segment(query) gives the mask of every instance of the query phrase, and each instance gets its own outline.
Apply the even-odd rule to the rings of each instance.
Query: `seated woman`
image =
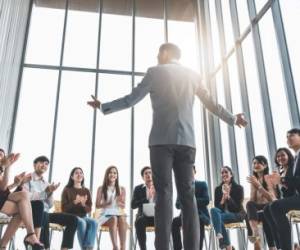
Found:
[[[275,250],[275,240],[272,234],[271,229],[269,225],[266,221],[263,215],[263,210],[265,206],[277,198],[277,187],[270,182],[268,177],[269,169],[267,159],[263,156],[255,156],[252,161],[253,167],[253,175],[246,178],[251,185],[251,193],[250,200],[247,204],[247,212],[248,224],[247,222],[249,239],[253,243],[255,243],[255,249],[257,250],[261,249],[260,246],[260,240],[258,227],[258,223],[261,221],[263,225],[263,229],[266,236],[268,246],[270,250]]]
[[[114,166],[110,166],[106,170],[103,182],[103,185],[98,188],[96,202],[96,208],[102,208],[102,212],[99,219],[100,224],[108,225],[113,248],[113,250],[119,250],[118,243],[117,235],[119,232],[120,244],[120,249],[125,250],[126,246],[126,237],[127,225],[125,216],[122,211],[125,207],[125,189],[119,186],[118,173],[118,169]]]
[[[0,242],[0,249],[6,249],[6,246],[22,222],[26,228],[27,234],[24,239],[24,245],[27,250],[31,245],[31,249],[36,250],[44,249],[44,247],[39,241],[34,231],[32,211],[31,205],[28,193],[26,191],[18,190],[10,194],[10,190],[20,185],[24,182],[29,180],[25,173],[16,176],[12,185],[8,185],[9,174],[11,165],[19,159],[19,154],[11,154],[6,157],[3,149],[0,149],[0,212],[12,217]],[[40,215],[42,215],[43,207],[40,210]]]
[[[90,192],[84,185],[84,175],[83,171],[80,167],[76,167],[72,169],[68,183],[65,187],[62,194],[61,205],[62,203],[62,212],[76,215],[78,219],[77,230],[77,234],[80,245],[83,250],[93,249],[97,231],[97,222],[86,215],[91,212],[92,204]]]
[[[211,218],[214,229],[221,249],[225,248],[228,250],[232,250],[233,248],[230,243],[224,224],[229,223],[236,222],[240,222],[244,220],[246,216],[246,214],[243,208],[243,204],[244,194],[243,187],[235,182],[232,170],[229,166],[225,166],[221,168],[221,173],[222,183],[216,187],[215,191],[214,208],[211,208]]]
[[[278,148],[275,154],[275,160],[274,160],[281,178],[284,177],[288,176],[293,176],[293,172],[294,158],[292,154],[288,148]],[[268,224],[272,232],[273,237],[275,241],[277,249],[282,249],[280,245],[278,231],[277,233],[275,221],[273,215],[271,214],[270,205],[272,203],[270,203],[264,207],[264,217]],[[280,184],[278,185],[279,191],[279,197],[280,199],[290,197],[294,195],[295,195],[295,189],[289,188],[285,185]]]

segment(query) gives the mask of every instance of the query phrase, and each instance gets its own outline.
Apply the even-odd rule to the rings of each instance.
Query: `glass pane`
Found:
[[[67,23],[66,36],[64,55],[64,66],[68,66],[90,68],[96,68],[97,54],[98,27],[99,20],[98,7],[99,1],[95,0],[89,1],[93,12],[82,11],[80,5],[78,11],[78,0],[70,0],[69,3],[69,7]]]
[[[252,65],[256,65],[254,49],[251,34],[244,41],[242,45],[243,51],[245,68],[247,87],[249,100],[250,110],[252,125],[252,129],[254,140],[255,155],[263,155],[269,158],[268,152],[267,139],[266,128],[264,120],[262,100],[260,92],[259,79],[258,80],[257,68]]]
[[[221,139],[222,143],[222,147],[223,165],[233,166],[232,165],[231,161],[230,148],[229,140],[228,125],[224,122],[220,121]],[[225,107],[226,107],[225,100],[225,92],[223,78],[222,71],[219,71],[216,76],[216,81],[217,97],[218,103]],[[219,169],[222,166],[218,166]]]
[[[211,1],[209,2],[210,10],[210,15],[212,34],[212,38],[213,52],[215,65],[216,65],[220,64],[221,60],[220,41],[219,36],[219,32],[217,23],[216,10],[215,5],[215,1]]]
[[[50,157],[52,139],[54,115],[55,109],[56,95],[58,76],[58,72],[53,70],[30,69],[24,68],[21,93],[18,108],[17,119],[14,138],[13,152],[20,152],[21,154],[20,160],[16,161],[16,166],[12,168],[12,172],[10,176],[13,178],[14,175],[23,171],[33,172],[33,160],[40,155],[45,155]]]
[[[222,6],[222,10],[224,26],[225,33],[226,45],[227,51],[233,47],[234,45],[234,37],[232,24],[230,11],[229,0],[223,0],[222,2],[221,0]]]
[[[95,154],[94,183],[93,187],[94,193],[94,201],[96,193],[98,187],[102,185],[105,171],[107,167],[113,165],[117,167],[119,172],[119,184],[125,188],[126,192],[126,214],[129,216],[130,212],[130,174],[131,168],[130,163],[131,141],[131,109],[126,109],[126,110],[103,116],[99,111],[97,114],[97,120],[96,143]],[[104,102],[113,100],[123,96],[131,92],[131,76],[99,74],[99,99]],[[106,249],[111,248],[111,242],[109,238],[109,234],[103,234],[104,239],[101,242],[101,248]],[[129,222],[129,217],[127,221]]]
[[[264,57],[265,61],[267,78],[268,82],[268,87],[272,110],[277,147],[286,146],[286,133],[291,127],[285,90],[282,71],[280,63],[279,55],[273,22],[270,10],[269,10],[262,19],[259,24],[261,36]]]
[[[298,105],[300,102],[300,73],[299,69],[300,65],[300,38],[298,34],[295,30],[299,27],[297,25],[300,18],[300,0],[286,0],[284,1],[280,0],[281,5],[282,15],[288,46],[291,63],[294,79],[296,91],[298,99]]]
[[[146,72],[147,68],[148,68],[157,64],[157,58],[158,50],[161,44],[164,43],[164,32],[163,9],[163,0],[157,0],[155,1],[149,1],[145,7],[142,3],[144,2],[137,1],[136,6],[136,15],[137,15],[135,20],[136,24],[135,43],[135,71],[142,72]],[[150,8],[156,11],[149,16],[149,10]],[[148,38],[151,37],[151,39]]]
[[[237,0],[236,2],[238,14],[239,19],[240,31],[241,35],[245,30],[246,28],[250,23],[249,16],[248,12],[247,1],[243,1]]]
[[[193,69],[197,71],[200,69],[199,64],[199,56],[198,58],[199,53],[197,49],[197,42],[196,27],[193,21],[194,20],[193,16],[188,16],[188,13],[193,15],[193,12],[187,13],[178,11],[178,6],[177,2],[170,1],[168,7],[168,14],[170,18],[168,21],[168,41],[177,44],[180,48],[182,53],[181,60],[180,60],[182,64]],[[190,1],[185,1],[186,3],[183,8],[187,9],[194,4]]]
[[[196,42],[196,28],[194,23],[192,22],[174,21],[169,21],[168,24],[169,38],[169,42],[177,44],[180,47],[182,56],[180,62],[184,65],[193,69],[194,70],[198,71],[200,70],[198,53]]]
[[[120,5],[121,14],[114,14],[110,8],[110,0],[104,0],[103,6],[104,10],[102,17],[101,35],[100,52],[100,69],[123,70],[131,70],[132,56],[132,28],[131,5],[124,2],[124,5]]]
[[[203,127],[203,121],[201,113],[202,105],[201,107],[200,100],[196,97],[195,96],[194,110],[193,115],[194,113],[194,126],[196,142],[196,157],[195,161],[196,171],[196,179],[199,180],[206,180],[206,174],[205,167],[204,162],[205,164],[204,157],[204,148]]]
[[[269,0],[255,0],[256,7],[257,13],[258,13],[267,2]]]
[[[245,129],[241,129],[236,126],[234,127],[236,139],[236,147],[238,150],[237,156],[239,172],[240,184],[243,185],[245,194],[250,194],[250,188],[249,184],[246,180],[246,178],[249,174],[248,170],[249,168],[247,151],[246,142]],[[235,114],[243,112],[241,98],[240,86],[239,83],[237,69],[237,64],[235,54],[229,58],[228,64],[230,79],[231,93],[232,99],[233,113]]]
[[[59,9],[45,8],[37,7],[33,5],[30,27],[27,46],[25,62],[32,64],[38,64],[59,65],[60,56],[61,50],[62,36],[64,20],[65,10]]]
[[[138,185],[144,181],[141,179],[140,170],[145,166],[150,166],[150,160],[149,153],[148,140],[152,123],[152,111],[151,104],[150,95],[148,95],[139,103],[135,107],[134,114],[135,112],[134,119],[135,123],[134,124],[135,131],[134,138],[134,168],[135,166],[134,173],[134,185]],[[142,79],[142,77],[138,77],[134,80],[136,80],[136,86]]]
[[[92,93],[94,93],[95,81],[95,74],[91,73],[63,71],[62,76],[58,114],[55,148],[53,166],[53,175],[52,180],[55,182],[60,182],[61,184],[57,191],[54,194],[54,198],[59,199],[62,191],[68,180],[71,170],[75,167],[80,167],[83,169],[85,177],[85,184],[87,188],[90,188],[90,174],[92,134],[93,111],[86,103]]]

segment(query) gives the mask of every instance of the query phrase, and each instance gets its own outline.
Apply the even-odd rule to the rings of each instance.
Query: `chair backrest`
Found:
[[[54,212],[57,213],[61,213],[62,211],[61,205],[61,201],[59,200],[54,200]]]
[[[247,197],[245,198],[244,198],[243,202],[243,206],[245,210],[246,212],[247,210],[247,206],[246,208],[248,201],[249,203],[250,199],[251,198]]]
[[[102,211],[102,209],[97,208],[99,209],[96,208],[92,214],[92,218],[94,219],[98,219],[99,218]]]

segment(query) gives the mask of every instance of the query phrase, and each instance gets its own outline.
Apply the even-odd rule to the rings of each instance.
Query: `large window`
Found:
[[[283,75],[280,63],[279,53],[276,41],[275,33],[270,10],[269,10],[262,19],[259,24],[264,56],[266,67],[266,71],[268,83],[268,87],[270,98],[272,111],[274,122],[274,126],[276,138],[277,146],[281,147],[286,145],[286,133],[291,127],[291,125],[288,110],[287,100],[286,93],[284,85]]]
[[[201,1],[161,0],[150,1],[90,0],[66,0],[64,1],[34,1],[30,18],[26,48],[22,71],[13,145],[13,151],[21,152],[21,158],[12,172],[12,177],[21,168],[27,171],[32,171],[32,161],[36,156],[45,155],[51,158],[51,165],[46,177],[55,182],[62,182],[54,197],[58,200],[73,167],[80,166],[84,169],[86,186],[92,190],[94,202],[97,189],[102,183],[106,168],[111,165],[118,166],[120,183],[127,190],[126,211],[129,222],[133,220],[130,216],[130,195],[132,187],[142,182],[140,171],[143,166],[150,165],[148,143],[148,137],[151,126],[152,113],[149,95],[133,108],[105,116],[99,111],[94,112],[86,103],[90,98],[90,94],[96,95],[104,102],[126,95],[139,83],[149,67],[157,65],[158,47],[166,41],[178,44],[182,51],[182,64],[200,73],[205,81],[215,83],[216,94],[215,98],[225,107],[226,98],[231,98],[233,113],[245,112],[244,107],[249,104],[249,112],[246,116],[253,123],[250,131],[235,127],[231,132],[223,121],[218,127],[209,119],[204,127],[200,101],[195,97],[194,117],[197,152],[195,164],[198,170],[195,178],[208,181],[211,191],[215,188],[205,174],[213,175],[220,166],[210,166],[206,160],[211,159],[212,155],[204,155],[214,147],[218,150],[221,145],[223,164],[232,165],[237,158],[239,179],[245,190],[245,197],[249,197],[249,186],[246,181],[253,153],[265,155],[271,160],[273,156],[269,154],[275,146],[270,141],[276,141],[277,146],[286,146],[285,132],[291,127],[290,110],[287,100],[285,75],[281,63],[285,61],[278,45],[278,23],[273,21],[271,5],[276,1],[258,0],[241,1],[237,0],[208,0],[204,4]],[[283,65],[290,68],[294,77],[296,94],[300,102],[300,75],[297,69],[300,62],[299,40],[295,25],[299,16],[300,6],[297,0],[280,1],[283,20],[280,15],[274,16],[275,20],[283,21],[291,64]],[[273,121],[266,122],[264,110],[268,104],[262,95],[264,91],[269,93]],[[204,140],[212,129],[219,129],[222,135],[207,139],[213,145],[205,145]],[[240,33],[246,36],[235,38],[233,32],[237,23],[232,20],[236,8]],[[108,235],[103,235],[106,239],[101,241],[101,248],[108,249],[112,246]],[[195,14],[199,8],[192,3],[201,2],[204,7],[205,16]],[[53,240],[54,248],[59,248],[61,240]],[[264,9],[263,15],[255,18],[255,4],[257,13]],[[230,94],[226,91],[224,82],[230,85]],[[201,46],[208,42],[212,43],[208,48]],[[211,65],[200,65],[200,62],[206,62]],[[274,135],[269,132],[272,124]],[[174,200],[177,193],[174,186]],[[200,59],[200,51],[205,51]],[[234,133],[235,139],[228,137]],[[236,152],[229,147],[236,147]],[[255,152],[248,152],[252,147]],[[253,29],[245,29],[251,25]],[[21,243],[17,242],[17,249]]]
[[[296,27],[296,25],[300,17],[300,2],[296,0],[289,0],[283,1],[281,0],[280,3],[284,24],[288,46],[290,58],[291,60],[291,64],[293,71],[295,86],[298,98],[298,105],[300,102],[300,73],[298,69],[300,64],[300,48],[299,44],[300,42],[300,38],[295,31]]]

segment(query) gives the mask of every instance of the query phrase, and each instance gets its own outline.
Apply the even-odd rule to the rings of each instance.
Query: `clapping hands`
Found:
[[[247,181],[257,189],[261,186],[260,182],[258,180],[255,176],[248,176],[247,179]]]
[[[77,194],[76,197],[75,201],[74,199],[74,204],[80,204],[85,207],[86,203],[88,198],[87,195],[81,196]]]
[[[20,154],[18,153],[14,154],[16,153],[12,153],[7,156],[5,156],[1,159],[0,164],[1,168],[2,166],[2,170],[3,172],[5,168],[8,168],[19,159]]]
[[[150,199],[154,200],[156,192],[155,191],[154,185],[151,185],[150,189],[149,190],[149,199]]]
[[[19,186],[31,180],[32,176],[31,173],[27,174],[24,172],[23,172],[20,174],[15,176],[14,179],[14,184],[15,186]]]
[[[229,185],[225,183],[222,185],[223,199],[225,200],[229,199],[230,195],[231,188],[230,185]]]
[[[48,195],[52,194],[55,190],[59,187],[60,183],[54,184],[56,183],[51,183],[51,184],[47,186],[46,190],[45,190]]]

